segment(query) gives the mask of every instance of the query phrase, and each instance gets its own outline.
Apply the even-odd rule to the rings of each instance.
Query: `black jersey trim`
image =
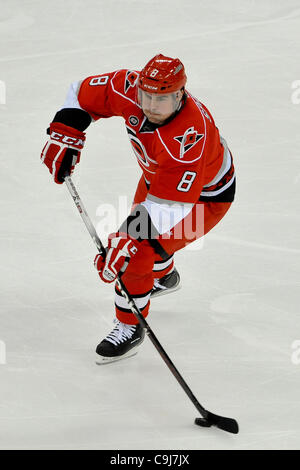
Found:
[[[234,177],[233,183],[225,190],[219,194],[215,196],[203,196],[205,195],[200,196],[199,201],[204,202],[232,202],[234,201],[236,188],[236,178]]]

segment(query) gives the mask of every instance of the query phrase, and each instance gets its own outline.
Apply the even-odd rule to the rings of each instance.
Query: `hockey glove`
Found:
[[[54,179],[57,184],[63,184],[65,174],[72,174],[77,163],[79,163],[81,151],[84,145],[85,137],[84,133],[67,125],[57,122],[52,122],[50,125],[50,137],[43,149],[41,155],[41,160],[48,168]]]
[[[113,282],[119,274],[124,272],[130,260],[138,251],[137,242],[127,234],[122,232],[118,233],[113,233],[109,235],[108,242],[107,253],[105,259],[100,253],[95,257],[94,264],[102,281],[109,283]]]

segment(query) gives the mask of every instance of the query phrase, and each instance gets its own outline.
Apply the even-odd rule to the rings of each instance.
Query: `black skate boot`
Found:
[[[171,273],[166,274],[165,276],[160,279],[154,279],[154,285],[151,294],[151,298],[170,293],[175,291],[179,289],[180,287],[180,276],[176,268],[174,268]]]
[[[116,319],[114,320],[115,326],[111,333],[98,345],[96,349],[97,356],[96,363],[100,364],[112,362],[135,355],[137,352],[138,346],[144,341],[145,332],[141,325],[128,325],[123,323]]]

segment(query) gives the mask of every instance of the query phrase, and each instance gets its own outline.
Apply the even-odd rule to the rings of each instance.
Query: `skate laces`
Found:
[[[116,325],[112,331],[105,339],[110,342],[116,346],[121,343],[131,338],[136,329],[136,325],[128,325],[123,323],[116,319],[113,320]]]
[[[167,289],[167,287],[162,285],[162,283],[161,285],[159,281],[162,280],[158,278],[154,278],[154,288]]]
[[[174,269],[174,265],[173,268],[169,271],[161,278],[154,278],[154,288],[158,288],[162,290],[168,289],[167,288],[167,287],[160,283],[162,282],[159,281],[162,281],[169,277],[170,274],[173,273]]]

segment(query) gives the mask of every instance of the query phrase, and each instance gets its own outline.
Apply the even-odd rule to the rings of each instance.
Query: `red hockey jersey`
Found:
[[[89,113],[94,120],[116,116],[120,116],[124,118],[129,139],[138,162],[143,172],[146,183],[149,189],[149,194],[162,201],[173,201],[185,203],[194,203],[199,200],[210,201],[231,202],[234,196],[235,178],[232,158],[225,141],[221,138],[212,116],[205,106],[190,94],[186,92],[184,103],[179,112],[165,124],[159,126],[149,123],[136,99],[137,93],[138,71],[120,70],[113,72],[89,77],[82,81],[78,89],[77,96],[78,102],[81,108]]]

